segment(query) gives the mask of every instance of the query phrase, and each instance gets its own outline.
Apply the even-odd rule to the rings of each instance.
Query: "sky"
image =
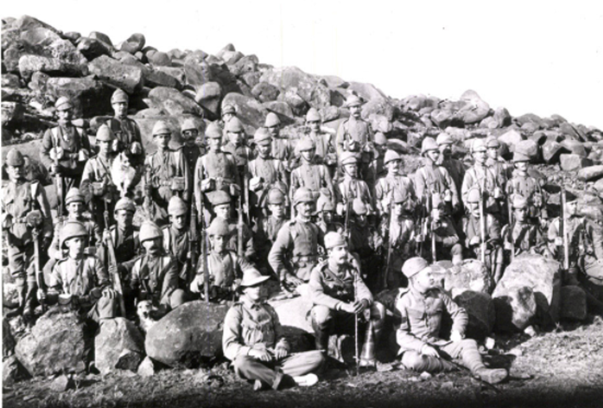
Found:
[[[114,1],[89,2],[68,0],[44,1],[4,1],[1,17],[31,15],[63,31],[77,31],[87,36],[91,31],[104,32],[117,44],[136,31],[144,34],[148,44],[165,51],[175,48],[216,52],[229,43],[245,54],[256,54],[261,62],[277,66],[296,66],[309,73],[339,76],[345,80],[372,83],[387,94],[400,99],[410,95],[421,94],[456,100],[467,89],[475,90],[492,108],[506,107],[514,117],[530,112],[545,117],[558,113],[571,122],[603,128],[603,1],[517,1],[493,2],[460,0],[452,1],[270,1],[266,0],[209,2],[172,0],[166,2]]]

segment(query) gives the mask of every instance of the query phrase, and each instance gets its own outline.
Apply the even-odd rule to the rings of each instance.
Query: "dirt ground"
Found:
[[[330,369],[323,373],[319,384],[310,388],[294,388],[276,392],[271,390],[254,392],[251,384],[237,379],[224,362],[211,370],[162,370],[152,377],[144,378],[132,373],[105,376],[89,375],[76,378],[76,389],[60,392],[51,390],[52,378],[31,380],[3,388],[3,407],[277,407],[404,407],[408,406],[435,407],[599,407],[603,407],[603,320],[597,316],[589,324],[559,326],[555,331],[530,338],[524,334],[497,338],[497,346],[484,357],[491,367],[510,367],[511,379],[493,388],[474,379],[465,371],[436,375],[430,378],[422,378],[419,374],[398,368],[389,372],[364,372],[355,377],[354,372],[343,369]]]

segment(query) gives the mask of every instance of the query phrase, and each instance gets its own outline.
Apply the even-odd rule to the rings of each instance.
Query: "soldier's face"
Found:
[[[574,216],[578,214],[578,201],[572,201],[574,202],[570,202],[566,203],[566,207],[569,214],[569,215]]]
[[[448,157],[451,155],[452,149],[452,145],[447,143],[446,144],[440,145],[439,148],[440,152],[445,156],[443,157]]]
[[[71,258],[75,258],[75,259],[79,258],[83,255],[85,247],[85,237],[74,237],[64,242],[64,245],[67,246],[70,259]]]
[[[285,208],[283,204],[269,204],[269,209],[274,218],[281,219],[284,215],[284,208]]]
[[[426,153],[427,158],[433,162],[437,162],[440,156],[440,151],[438,150],[431,150]]]
[[[133,218],[134,213],[129,211],[123,210],[118,210],[115,215],[115,218],[118,226],[122,229],[132,226]]]
[[[516,162],[515,164],[515,168],[521,172],[527,172],[528,164],[527,162],[523,161],[521,162]]]
[[[147,254],[154,255],[158,255],[160,250],[162,238],[154,238],[156,239],[151,239],[143,241],[142,244]]]
[[[175,215],[170,215],[170,219],[175,228],[180,229],[185,229],[186,215],[179,215],[173,216]]]
[[[329,223],[333,221],[333,212],[331,211],[323,211],[323,220],[327,223]]]
[[[356,224],[360,226],[365,226],[367,222],[367,218],[366,214],[362,214],[360,215],[356,214],[355,216]]]
[[[185,141],[188,145],[192,145],[195,144],[196,139],[198,135],[198,131],[196,129],[192,129],[190,130],[186,130],[182,133]]]
[[[515,218],[520,222],[525,222],[527,218],[527,208],[523,207],[524,208],[517,208],[514,210],[515,214]]]
[[[113,109],[116,117],[125,117],[127,114],[128,105],[124,102],[116,102],[112,104]]]
[[[72,116],[72,109],[66,109],[64,110],[58,110],[57,112],[58,118],[60,122],[66,122],[71,120]]]
[[[157,147],[163,150],[167,148],[171,137],[170,134],[160,134],[154,136],[154,140],[156,144]]]
[[[279,132],[280,128],[279,125],[275,125],[273,126],[267,127],[268,130],[272,137],[277,137],[279,136]]]
[[[404,212],[404,203],[395,203],[394,206],[394,214],[398,217],[402,216]]]
[[[258,285],[246,287],[243,291],[246,296],[253,302],[257,302],[263,299],[265,291],[263,288],[266,285],[260,284]]]
[[[233,144],[237,145],[242,144],[243,140],[243,132],[227,132],[228,134],[229,141]]]
[[[316,121],[312,120],[313,121],[308,121],[307,123],[309,127],[312,132],[318,132],[320,129],[320,121]]]
[[[256,145],[256,148],[258,152],[261,157],[266,157],[270,154],[271,150],[271,144],[269,143],[264,143]]]
[[[224,236],[220,235],[214,235],[210,237],[210,240],[212,245],[212,249],[216,252],[223,252],[225,248],[226,243],[226,239]]]
[[[84,212],[84,203],[80,202],[71,202],[67,207],[67,209],[70,215],[74,215],[78,217]]]
[[[476,162],[482,164],[484,164],[485,163],[487,158],[486,153],[485,151],[477,151],[473,153],[473,156]]]
[[[386,165],[388,172],[394,174],[398,174],[400,169],[400,161],[398,160],[395,160],[388,162]]]
[[[498,157],[498,148],[489,148],[487,149],[488,157],[489,157],[493,159],[497,159]]]
[[[305,218],[309,218],[312,214],[314,209],[314,203],[312,202],[302,202],[297,205],[297,210],[301,216]]]
[[[228,204],[222,204],[224,205],[219,205],[214,208],[214,211],[217,217],[227,220],[230,218],[230,205]]]
[[[361,109],[360,105],[356,105],[356,106],[349,106],[350,114],[356,118],[358,118],[360,117]]]
[[[329,260],[333,262],[337,265],[342,265],[346,263],[347,263],[349,256],[349,252],[347,246],[343,245],[342,245],[334,247],[330,250],[329,255]]]
[[[306,150],[301,152],[301,155],[304,160],[309,162],[310,161],[313,159],[315,150],[313,149],[309,149],[311,150]]]
[[[221,138],[210,138],[209,141],[209,146],[211,150],[215,150],[216,151],[220,149],[221,147]]]
[[[112,142],[108,141],[99,141],[98,143],[99,149],[101,154],[105,155],[109,153],[111,150]]]
[[[17,166],[7,166],[7,170],[10,180],[14,182],[17,181],[23,180],[25,176],[25,167],[24,165],[21,165]]]
[[[428,267],[424,269],[417,274],[413,278],[413,282],[416,288],[426,290],[431,289],[435,287],[435,280],[431,268]]]
[[[235,115],[231,113],[227,113],[223,115],[222,114],[222,118],[225,123],[226,123],[235,116]]]
[[[350,176],[355,177],[357,176],[358,170],[357,164],[353,163],[349,164],[344,165],[345,172]]]

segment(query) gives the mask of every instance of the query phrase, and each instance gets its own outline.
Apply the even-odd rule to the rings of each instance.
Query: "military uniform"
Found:
[[[259,385],[256,389],[260,389],[262,385],[271,387],[275,390],[286,383],[285,379],[304,375],[317,369],[325,359],[320,351],[312,351],[301,353],[289,354],[290,347],[286,339],[281,336],[281,327],[278,316],[274,308],[264,301],[254,302],[244,295],[242,300],[232,306],[225,317],[222,346],[225,357],[232,361],[236,372],[246,379],[255,380]],[[271,362],[260,361],[250,355],[250,350],[268,350],[272,356],[279,349],[286,351],[288,355],[282,359],[273,358]],[[244,286],[248,283],[262,283],[270,277],[261,276],[255,271],[255,278],[246,283],[245,276],[241,285]]]
[[[396,191],[405,198],[405,210],[409,213],[414,213],[417,200],[414,185],[411,179],[405,176],[398,174],[388,174],[378,179],[374,189],[376,206],[380,214],[389,213],[389,203],[391,199],[391,195]],[[395,152],[390,150],[386,152],[385,163],[386,164],[392,161],[398,161],[402,158]]]
[[[336,137],[339,157],[344,151],[355,152],[363,152],[368,143],[373,141],[373,132],[369,123],[360,118],[350,116],[347,120],[343,121],[339,126]],[[353,95],[346,100],[346,106],[348,107],[361,105],[362,101],[357,97]],[[365,154],[363,154],[362,164],[368,164],[371,160],[365,160]]]
[[[517,256],[525,252],[536,253],[544,255],[550,255],[547,247],[547,243],[543,234],[539,227],[530,222],[520,222],[515,220],[512,226],[506,225],[503,227],[502,234],[506,243],[506,249],[508,249],[512,239],[515,253],[513,255]],[[509,234],[512,230],[512,235]]]
[[[531,222],[539,222],[539,219],[545,219],[549,217],[546,210],[545,197],[539,182],[527,172],[521,172],[516,169],[512,172],[512,177],[507,184],[507,194],[518,194],[527,199],[528,205],[528,216]],[[514,152],[513,162],[525,161],[529,161],[529,158],[525,155],[519,152]]]
[[[442,151],[438,165],[446,169],[452,180],[456,188],[457,196],[461,197],[461,188],[464,178],[465,172],[465,168],[462,162],[447,155]],[[451,136],[444,132],[441,132],[436,139],[437,146],[442,150],[442,146],[448,145],[452,145],[454,142]]]
[[[145,164],[148,166],[150,185],[152,188],[152,198],[155,203],[162,208],[166,208],[169,200],[177,191],[172,189],[174,178],[182,178],[184,183],[181,199],[188,201],[190,190],[190,186],[188,182],[188,168],[185,163],[181,152],[168,149],[164,151],[158,151],[147,157]]]
[[[109,119],[106,123],[116,137],[116,141],[114,144],[114,150],[116,153],[127,152],[134,165],[139,165],[144,162],[145,154],[140,129],[136,121],[125,116],[121,117],[116,116]],[[119,88],[112,94],[111,103],[124,103],[127,105],[129,102],[129,96]]]
[[[398,277],[401,268],[404,262],[414,254],[416,250],[415,221],[410,216],[403,214],[400,218],[393,214],[389,216],[382,219],[380,229],[382,236],[383,247],[382,254],[384,267],[389,267],[387,287],[393,287],[406,286],[406,282]],[[387,266],[388,250],[391,246],[391,255]],[[396,203],[402,199],[394,196]],[[390,217],[394,218],[388,219]]]

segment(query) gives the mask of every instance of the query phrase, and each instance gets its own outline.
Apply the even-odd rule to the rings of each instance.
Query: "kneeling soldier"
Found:
[[[469,369],[473,375],[488,383],[498,383],[507,378],[507,371],[503,369],[490,369],[486,368],[479,353],[475,340],[463,338],[468,322],[468,316],[465,310],[457,305],[452,299],[435,286],[435,281],[427,261],[420,257],[414,257],[405,262],[402,271],[409,280],[409,288],[401,291],[396,303],[396,307],[401,316],[401,324],[397,332],[397,342],[400,347],[399,352],[402,356],[402,363],[406,368],[420,372],[435,372],[454,369],[455,365],[447,360],[460,359],[463,365]],[[444,312],[449,314],[453,322],[450,340],[446,340],[439,337],[442,317]]]
[[[354,317],[358,315],[368,321],[365,340],[360,361],[360,366],[374,366],[376,362],[374,354],[374,345],[378,342],[382,329],[385,316],[385,309],[383,305],[374,301],[371,293],[363,281],[358,270],[354,265],[345,239],[340,233],[330,232],[325,237],[325,245],[328,255],[328,260],[318,265],[312,272],[309,284],[310,297],[314,305],[311,311],[312,325],[315,333],[316,349],[328,351],[329,336],[334,333],[353,332],[354,328]],[[370,344],[373,339],[374,344]]]
[[[223,348],[225,356],[233,362],[236,372],[245,379],[255,380],[254,390],[259,390],[265,386],[269,386],[276,389],[295,384],[302,386],[309,386],[315,384],[318,380],[315,374],[310,374],[322,364],[324,357],[320,351],[312,351],[301,353],[291,354],[288,342],[280,336],[281,327],[277,313],[272,306],[265,302],[265,295],[264,284],[270,277],[261,275],[256,269],[249,269],[245,271],[241,286],[243,294],[240,301],[232,306],[225,317],[223,336]]]
[[[80,312],[84,314],[92,321],[99,322],[104,319],[117,317],[117,293],[111,288],[111,284],[100,261],[93,256],[84,254],[88,236],[88,231],[83,223],[76,221],[68,221],[61,230],[60,237],[60,249],[67,249],[67,258],[57,263],[53,268],[49,284],[53,291],[59,295],[59,304],[64,305],[69,304]],[[49,294],[49,301],[53,300],[53,296]]]

